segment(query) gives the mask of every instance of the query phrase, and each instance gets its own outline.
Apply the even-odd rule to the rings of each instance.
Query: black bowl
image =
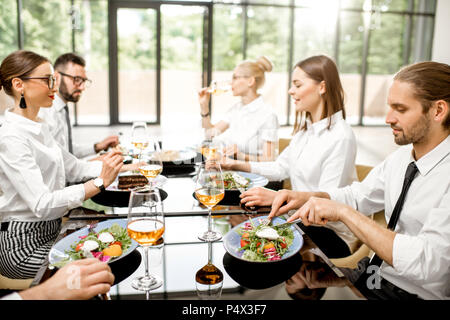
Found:
[[[165,176],[181,175],[190,174],[195,172],[196,168],[195,164],[186,164],[164,163],[163,166],[163,170],[161,174]]]
[[[270,263],[260,262],[250,262],[238,259],[225,252],[223,259],[223,265],[229,276],[241,286],[250,289],[264,289],[272,287],[281,283],[291,278],[294,274],[298,272],[302,264],[302,256],[298,253],[284,260],[274,261]]]
[[[137,270],[141,263],[142,259],[141,255],[138,250],[135,250],[123,258],[109,263],[111,270],[115,277],[113,286],[119,283],[127,278]]]
[[[132,192],[124,190],[106,190],[90,198],[97,204],[109,207],[128,207],[129,203],[130,193]],[[159,189],[161,198],[161,202],[166,199],[168,195],[163,189]]]

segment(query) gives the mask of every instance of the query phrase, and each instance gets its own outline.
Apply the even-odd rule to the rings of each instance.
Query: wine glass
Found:
[[[139,157],[141,156],[142,152],[142,151],[146,149],[148,145],[148,138],[147,127],[145,122],[139,122],[141,121],[137,122],[133,122],[132,129],[132,133],[131,142],[134,147],[139,150]]]
[[[154,182],[157,176],[162,172],[163,168],[163,163],[161,157],[161,151],[159,146],[159,142],[151,138],[148,138],[147,148],[146,153],[142,153],[139,157],[139,169],[140,173],[146,177],[149,181],[150,188],[154,188]]]
[[[212,81],[210,85],[206,91],[214,95],[219,95],[228,92],[230,89],[231,91],[231,81],[227,80],[223,81],[212,80]]]
[[[199,202],[200,202],[208,208],[208,230],[198,236],[199,240],[210,242],[216,241],[221,239],[222,235],[220,232],[214,231],[212,229],[211,212],[213,207],[221,201],[224,197],[225,190],[224,189],[224,182],[222,172],[219,163],[215,161],[209,161],[201,164],[197,178],[195,190],[195,195]]]
[[[148,250],[152,245],[156,245],[164,233],[165,227],[164,213],[162,207],[160,194],[158,189],[149,190],[149,189],[142,190],[132,190],[130,197],[128,211],[127,231],[129,236],[137,242],[143,249],[144,253],[145,275],[132,280],[131,284],[134,289],[142,291],[147,291],[159,288],[163,283],[162,279],[149,273],[148,260]]]
[[[221,295],[223,284],[223,273],[217,267],[212,264],[212,242],[208,242],[208,263],[200,269],[197,272],[195,276],[196,284],[196,289],[199,299],[204,300],[208,300],[219,299]]]
[[[224,146],[223,142],[219,140],[210,138],[208,138],[203,141],[202,140],[201,149],[201,153],[206,160],[216,160],[220,159]]]

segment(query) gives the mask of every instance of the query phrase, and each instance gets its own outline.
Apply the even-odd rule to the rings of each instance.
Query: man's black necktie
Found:
[[[408,190],[418,171],[418,169],[414,162],[411,162],[408,166],[406,172],[402,189],[401,193],[398,199],[391,216],[388,225],[388,229],[394,230],[399,218],[400,213],[402,209]],[[370,266],[371,265],[381,266],[382,260],[378,255],[374,255],[370,262]]]
[[[69,152],[73,154],[72,137],[71,126],[68,107],[66,104],[64,107],[66,120],[68,132],[68,144]]]

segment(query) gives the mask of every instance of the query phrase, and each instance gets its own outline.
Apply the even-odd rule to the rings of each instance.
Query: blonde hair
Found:
[[[265,81],[265,72],[270,72],[273,68],[273,64],[268,57],[264,56],[260,56],[256,61],[249,61],[251,60],[244,61],[237,66],[238,68],[242,68],[247,75],[255,78],[256,89],[260,88],[264,85]]]

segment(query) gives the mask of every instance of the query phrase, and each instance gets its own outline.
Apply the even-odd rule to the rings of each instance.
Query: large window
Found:
[[[292,125],[294,109],[287,93],[293,65],[300,60],[316,54],[326,54],[337,62],[345,92],[348,122],[360,125],[383,124],[387,109],[386,100],[391,78],[403,65],[430,59],[436,6],[436,0],[199,0],[195,1],[111,0],[3,0],[0,9],[0,58],[17,49],[35,50],[53,60],[63,52],[76,51],[87,59],[87,72],[93,83],[73,110],[76,124],[113,124],[133,121],[136,114],[142,114],[151,122],[173,118],[178,115],[195,122],[199,112],[196,91],[212,79],[229,80],[236,65],[246,59],[256,59],[263,54],[274,62],[274,70],[267,74],[266,83],[261,92],[277,113],[281,124]],[[238,99],[228,93],[213,97],[211,105],[213,120],[218,120]],[[116,52],[111,47],[111,26],[107,22],[119,25]],[[136,18],[130,18],[130,10],[120,9],[115,16],[116,21],[107,20],[117,8],[127,8],[128,4]],[[0,113],[8,103],[0,94]],[[146,12],[145,6],[154,8]]]
[[[161,124],[175,126],[178,128],[181,126],[193,126],[194,121],[197,121],[199,110],[197,95],[197,91],[202,85],[202,47],[204,32],[203,28],[204,16],[207,12],[207,8],[202,6],[164,5],[161,8],[162,38],[162,45],[161,60],[162,64],[161,83],[161,95],[162,93],[161,106],[162,111],[161,118]]]
[[[70,12],[70,17],[73,24],[74,42],[74,46],[73,50],[79,53],[85,58],[87,66],[87,76],[92,80],[92,84],[89,88],[85,90],[82,97],[76,105],[76,124],[110,124],[109,112],[108,65],[108,26],[107,24],[108,4],[107,0],[97,0],[93,1],[79,0],[75,0]]]

